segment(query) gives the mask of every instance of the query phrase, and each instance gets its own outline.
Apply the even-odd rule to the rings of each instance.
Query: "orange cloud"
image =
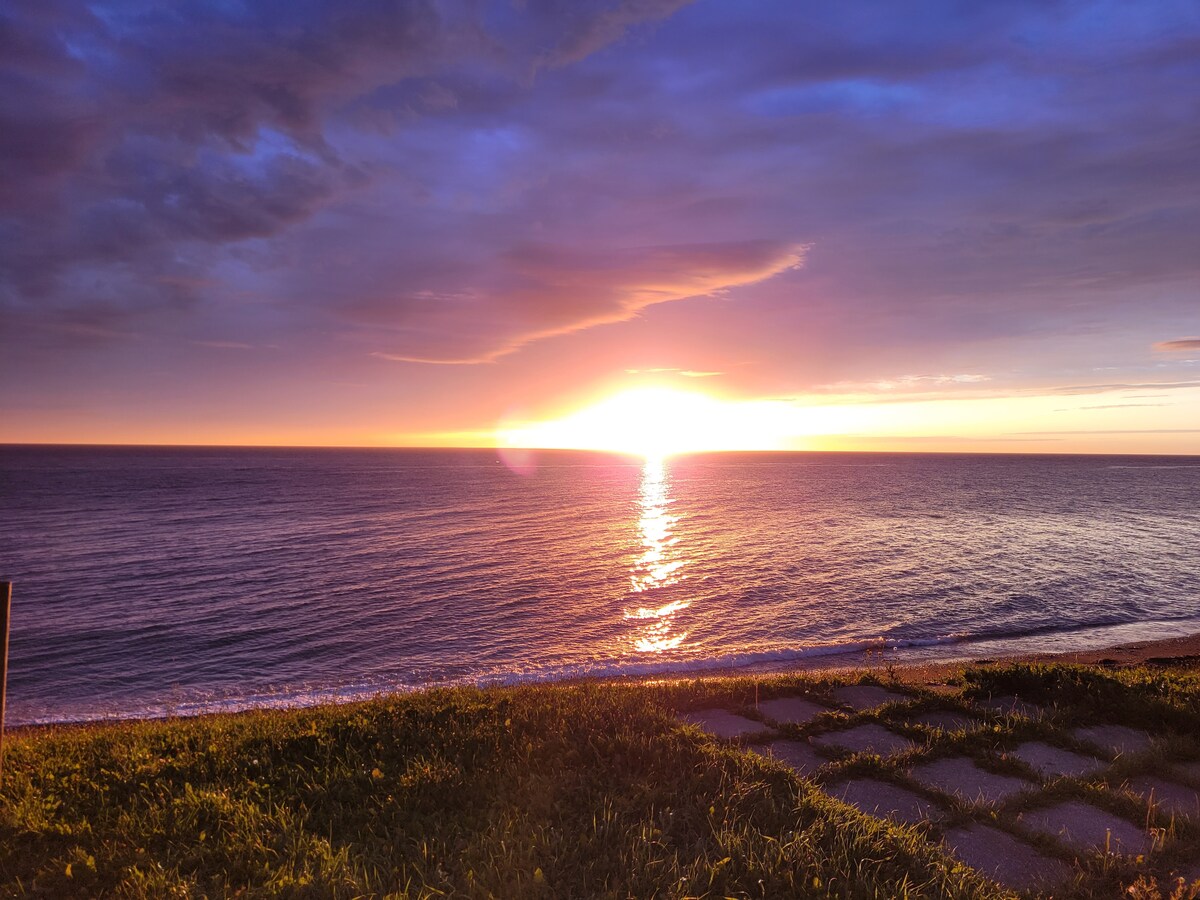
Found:
[[[1200,338],[1184,338],[1159,342],[1153,345],[1153,349],[1159,352],[1177,352],[1200,351]]]
[[[629,320],[651,305],[709,295],[756,283],[803,265],[808,245],[770,241],[743,241],[588,251],[551,245],[524,245],[505,254],[506,286],[496,292],[435,305],[427,318],[409,319],[405,326],[428,348],[440,331],[449,338],[444,352],[374,351],[372,356],[395,361],[437,364],[476,364],[494,361],[534,341]],[[504,330],[513,322],[528,323],[528,327],[504,337]],[[455,352],[455,347],[465,343],[473,352]]]

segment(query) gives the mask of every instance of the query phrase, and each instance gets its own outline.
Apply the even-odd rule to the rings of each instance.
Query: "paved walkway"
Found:
[[[915,693],[866,683],[808,690],[764,700],[755,707],[688,711],[680,717],[721,739],[734,740],[814,781],[827,793],[865,813],[905,825],[920,825],[922,834],[1002,886],[1019,891],[1052,891],[1084,873],[1104,871],[1107,856],[1124,856],[1126,863],[1166,879],[1200,875],[1200,759],[1170,759],[1163,748],[1172,735],[1154,735],[1123,725],[1100,722],[1058,726],[1059,713],[1013,696],[973,698],[944,691]],[[870,775],[856,762],[852,778],[840,774],[850,761],[870,757]]]

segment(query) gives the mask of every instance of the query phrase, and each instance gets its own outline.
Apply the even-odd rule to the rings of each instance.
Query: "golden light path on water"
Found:
[[[687,638],[687,632],[675,631],[674,616],[690,605],[690,601],[677,599],[655,607],[652,602],[658,591],[681,581],[687,576],[681,573],[685,562],[677,547],[678,539],[672,532],[678,518],[670,513],[669,481],[664,457],[650,455],[645,461],[640,486],[638,527],[642,551],[632,565],[630,576],[632,595],[643,595],[652,603],[624,611],[625,618],[639,623],[633,639],[633,649],[641,653],[661,652],[677,648]]]

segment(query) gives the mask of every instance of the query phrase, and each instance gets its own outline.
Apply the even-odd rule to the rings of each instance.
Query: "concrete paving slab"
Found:
[[[682,721],[699,726],[703,730],[717,737],[725,739],[735,739],[772,730],[765,723],[757,721],[720,709],[705,709],[680,714],[679,717]]]
[[[810,774],[829,760],[820,755],[812,745],[805,741],[777,740],[766,744],[750,746],[748,749],[757,754],[773,758],[802,775]]]
[[[885,756],[908,751],[916,745],[906,737],[874,723],[868,723],[848,729],[824,733],[813,738],[813,742],[858,753],[869,752]]]
[[[941,813],[940,807],[925,797],[893,784],[873,779],[856,779],[830,786],[826,789],[831,795],[854,806],[866,814],[889,819],[907,824],[916,824],[935,820]]]
[[[950,794],[959,796],[970,802],[998,803],[1026,789],[1039,786],[1034,782],[1023,778],[996,774],[981,768],[970,757],[947,757],[914,768],[911,772],[913,778],[923,785]]]
[[[1045,713],[1045,709],[1038,705],[1025,701],[1013,696],[998,696],[973,701],[974,706],[997,715],[1017,715],[1035,719],[1042,717]]]
[[[863,684],[839,687],[832,692],[834,697],[841,703],[860,711],[876,708],[886,703],[901,702],[907,702],[911,700],[911,696],[874,685]]]
[[[983,825],[973,824],[966,827],[951,830],[945,835],[944,844],[960,860],[1010,890],[1023,891],[1038,887],[1052,887],[1067,880],[1074,873],[1071,867],[1059,860],[1041,853],[1029,845],[998,829]]]
[[[1075,738],[1102,749],[1112,757],[1143,752],[1152,748],[1154,740],[1147,732],[1119,725],[1097,725],[1089,727],[1075,729],[1072,733]]]
[[[1018,823],[1032,830],[1057,838],[1074,849],[1134,855],[1148,854],[1153,846],[1153,839],[1144,829],[1082,801],[1069,801],[1058,805],[1024,812],[1018,815]]]
[[[1008,754],[1023,761],[1044,777],[1084,777],[1095,773],[1105,767],[1106,763],[1098,758],[1055,747],[1040,741],[1032,741],[1020,745]]]
[[[830,710],[825,707],[807,699],[799,697],[784,697],[761,702],[757,708],[758,712],[766,718],[781,724],[803,724]]]
[[[1150,775],[1144,775],[1129,779],[1126,786],[1135,793],[1141,796],[1154,806],[1159,812],[1196,819],[1200,819],[1200,791],[1190,787]]]
[[[907,721],[950,732],[971,728],[978,724],[978,720],[962,712],[950,710],[930,710],[907,718]]]

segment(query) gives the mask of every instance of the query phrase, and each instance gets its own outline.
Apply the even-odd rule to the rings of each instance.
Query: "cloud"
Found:
[[[604,251],[546,244],[524,244],[505,252],[501,268],[503,275],[491,289],[455,295],[403,295],[349,311],[369,316],[377,331],[392,330],[391,346],[371,351],[374,356],[397,361],[448,364],[490,363],[536,340],[629,320],[651,305],[710,295],[761,281],[802,265],[806,246],[763,240],[684,245],[616,248]]]
[[[1181,382],[1125,383],[1093,384],[1058,386],[1042,389],[1038,389],[1038,393],[1058,395],[1085,395],[1146,389],[1159,390],[1184,389],[1200,387],[1200,381],[1185,381]]]
[[[725,372],[715,371],[704,371],[688,370],[671,367],[656,367],[644,369],[630,368],[625,369],[626,374],[636,375],[639,374],[655,374],[670,373],[689,378],[702,378],[722,376]]]
[[[823,385],[889,396],[1016,392],[1100,393],[1145,387],[1142,351],[1160,335],[1182,334],[1194,314],[1200,217],[1197,21],[1178,4],[1119,4],[1097,18],[1092,4],[967,4],[920,0],[901,14],[889,3],[807,5],[767,0],[749,17],[738,3],[680,4],[676,0],[283,2],[154,4],[145,0],[48,0],[5,5],[0,24],[0,381],[106,387],[153,381],[151,364],[126,351],[134,338],[162,349],[205,337],[281,348],[276,354],[225,354],[280,382],[385,380],[407,398],[439,395],[442,408],[466,408],[458,399],[557,390],[631,366],[684,362],[694,374],[726,371],[730,391],[801,394]],[[486,369],[385,367],[365,361],[381,357],[454,364],[504,360]],[[523,367],[548,358],[560,364],[551,389]],[[1104,386],[1071,383],[1100,364],[1114,366]],[[1157,345],[1165,353],[1196,350],[1183,338]]]
[[[45,4],[16,6],[0,15],[0,303],[12,309],[34,303],[53,308],[86,301],[71,290],[75,274],[85,267],[104,280],[133,274],[142,282],[177,276],[193,265],[209,268],[218,265],[227,249],[251,240],[279,238],[383,176],[383,169],[358,166],[337,134],[355,103],[390,85],[421,81],[429,114],[455,114],[457,102],[433,79],[463,67],[499,82],[524,79],[535,64],[565,65],[620,39],[640,22],[662,20],[680,4],[647,2],[590,2],[569,5],[569,15],[538,3],[489,32],[486,12],[473,4],[424,0],[351,4],[322,0],[312,3],[188,4],[167,9],[139,2],[87,4],[73,0],[50,0]],[[562,40],[550,51],[539,38],[549,29]]]
[[[1072,412],[1080,410],[1124,409],[1127,408],[1140,408],[1161,407],[1171,405],[1162,403],[1121,403],[1117,404],[1110,404],[1088,405],[1076,407],[1058,408],[1054,412]]]
[[[924,390],[930,387],[944,387],[948,386],[981,384],[992,380],[992,376],[975,373],[962,373],[958,374],[913,374],[894,376],[869,382],[840,382],[818,386],[813,390],[843,394]]]
[[[1061,435],[1065,436],[1078,435],[1150,435],[1173,434],[1200,434],[1200,429],[1109,429],[1105,430],[1080,430],[1058,431],[1037,431],[1015,432],[1015,434],[1030,435]]]
[[[1159,342],[1155,344],[1153,349],[1160,352],[1177,352],[1200,351],[1200,338],[1186,338]]]

